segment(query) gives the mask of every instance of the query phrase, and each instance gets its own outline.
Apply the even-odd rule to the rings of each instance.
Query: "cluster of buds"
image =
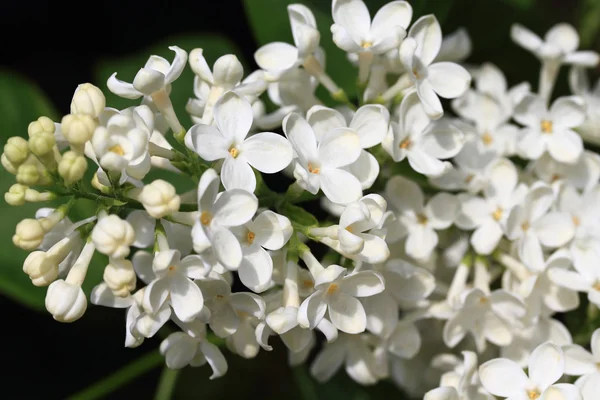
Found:
[[[578,34],[567,23],[554,26],[543,39],[518,24],[512,28],[512,39],[541,60],[540,82],[536,93],[527,82],[509,88],[503,73],[492,64],[461,66],[471,51],[469,35],[462,29],[444,38],[434,15],[414,19],[407,1],[391,1],[372,16],[363,0],[332,0],[332,39],[358,69],[358,94],[349,96],[328,73],[315,19],[309,8],[297,3],[288,7],[294,44],[271,42],[254,53],[259,69],[247,75],[235,54],[222,55],[210,68],[201,48],[188,52],[174,45],[172,62],[153,54],[129,84],[112,75],[106,85],[115,95],[142,102],[122,110],[107,107],[102,91],[89,83],[77,87],[70,111],[58,124],[43,116],[29,125],[29,139],[9,138],[1,162],[17,181],[4,196],[10,205],[66,199],[57,209],[40,208],[35,218],[18,223],[13,244],[31,252],[22,267],[36,286],[47,286],[46,307],[56,320],[70,322],[82,317],[88,305],[82,287],[95,252],[109,257],[102,276],[90,295],[92,304],[126,309],[125,346],[135,348],[170,322],[181,329],[167,336],[159,348],[169,369],[209,364],[216,379],[227,372],[227,360],[213,338],[223,338],[230,352],[249,359],[272,349],[273,335],[282,339],[292,365],[304,364],[322,336],[325,342],[309,368],[316,380],[327,381],[342,365],[353,380],[368,386],[388,377],[413,396],[433,399],[596,399],[600,376],[596,371],[600,340],[598,330],[589,340],[592,352],[573,344],[573,333],[554,315],[581,308],[579,293],[586,293],[590,307],[600,307],[600,156],[585,147],[585,141],[596,141],[598,93],[590,91],[585,70],[598,64],[598,53],[578,50]],[[171,85],[189,63],[194,75],[194,97],[186,106],[192,125],[186,130],[170,100]],[[190,178],[198,190],[181,192],[166,178],[149,181],[148,173],[158,168]],[[570,64],[573,95],[551,99],[559,69]],[[70,222],[70,209],[81,199],[95,200],[97,212],[80,221]],[[261,174],[277,174],[291,185],[284,194],[267,187]],[[301,206],[304,201],[318,199],[327,217],[321,221]],[[336,105],[327,108],[314,92],[322,84]],[[582,377],[574,384],[556,383],[563,374]],[[92,178],[84,176],[90,160],[97,168]],[[453,115],[443,108],[440,98],[449,99]],[[267,98],[276,108],[267,111]]]

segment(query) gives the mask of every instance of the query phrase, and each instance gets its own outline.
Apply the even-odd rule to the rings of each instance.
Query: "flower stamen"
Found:
[[[236,147],[232,146],[228,149],[229,153],[233,158],[237,158],[239,154],[239,150]]]
[[[308,169],[309,173],[315,174],[319,174],[320,172],[320,168],[316,166],[312,166],[314,165],[311,163],[308,164]]]
[[[339,285],[335,283],[331,283],[328,287],[326,292],[327,292],[328,296],[329,295],[335,294],[339,289]]]
[[[120,156],[124,156],[125,152],[124,150],[120,144],[117,144],[109,148],[109,151],[116,154]]]
[[[552,121],[546,120],[542,120],[541,123],[541,131],[546,134],[551,134],[553,130],[553,125]]]
[[[202,225],[206,225],[205,226],[210,224],[212,220],[212,216],[209,212],[205,211],[203,211],[200,216],[200,221]]]

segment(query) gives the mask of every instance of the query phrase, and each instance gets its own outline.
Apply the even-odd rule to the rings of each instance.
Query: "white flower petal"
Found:
[[[318,149],[319,160],[322,166],[326,166],[332,168],[337,168],[345,166],[354,162],[359,156],[361,152],[360,139],[357,133],[353,130],[349,128],[337,128],[325,134],[320,143]]]
[[[425,208],[425,212],[429,220],[429,224],[435,229],[446,229],[452,224],[459,210],[459,202],[456,196],[451,195],[447,193],[439,193],[432,197]]]
[[[329,315],[332,323],[340,330],[344,332],[354,334],[363,332],[366,328],[366,314],[362,305],[359,300],[355,298],[340,292],[334,295],[329,298],[328,307]]]
[[[581,125],[584,121],[586,117],[585,106],[583,99],[577,96],[559,97],[552,105],[549,112],[553,122],[557,126],[565,128],[575,128]]]
[[[289,331],[284,333],[280,336],[282,340],[291,352],[299,352],[306,348],[310,343],[313,334],[310,330],[306,329],[296,326],[295,328]]]
[[[202,341],[199,345],[200,350],[203,354],[210,366],[213,372],[209,379],[214,379],[225,375],[228,369],[227,361],[220,350],[217,346],[207,341]]]
[[[487,391],[496,396],[505,397],[517,396],[526,391],[529,380],[522,369],[514,362],[503,358],[498,358],[487,362],[479,367],[479,378],[482,384]]]
[[[231,145],[230,141],[218,130],[212,126],[201,124],[196,124],[188,131],[195,151],[202,158],[207,161],[212,161],[228,157],[229,146]]]
[[[390,251],[387,244],[385,240],[377,236],[369,234],[358,234],[363,239],[364,245],[362,249],[359,254],[360,259],[368,263],[375,264],[384,262],[388,259],[390,255]]]
[[[198,187],[197,195],[198,199],[198,205],[199,211],[212,211],[213,204],[216,200],[219,189],[219,184],[220,180],[219,177],[214,169],[207,169],[202,175],[199,182]]]
[[[600,60],[600,57],[598,53],[593,51],[578,51],[567,54],[564,60],[564,64],[571,64],[574,66],[579,67],[592,68],[597,66]]]
[[[459,400],[458,394],[455,388],[447,386],[443,386],[429,391],[426,393],[423,400]]]
[[[418,96],[426,113],[431,119],[435,120],[440,118],[443,114],[443,109],[440,101],[434,89],[432,84],[428,80],[424,80],[417,83],[416,87]]]
[[[109,78],[107,82],[107,86],[110,91],[121,97],[129,99],[136,99],[144,95],[142,93],[134,88],[132,84],[120,80],[116,78],[117,73],[115,71]]]
[[[266,321],[270,328],[276,333],[280,335],[285,333],[289,331],[298,326],[297,316],[298,312],[298,308],[294,307],[281,307],[270,313],[266,318]]]
[[[171,280],[170,289],[170,297],[171,305],[175,313],[180,320],[184,322],[191,322],[200,312],[204,304],[202,293],[197,285],[196,285],[189,279],[177,273]]]
[[[537,51],[542,44],[542,39],[538,36],[523,26],[519,24],[513,24],[511,28],[511,36],[512,40],[522,47],[528,50],[533,52]]]
[[[382,142],[388,130],[389,120],[389,111],[383,106],[375,104],[369,104],[361,107],[357,110],[349,126],[352,129],[358,133],[360,140],[360,146],[364,149],[372,147]]]
[[[391,178],[386,185],[385,192],[387,200],[391,202],[399,212],[412,210],[416,212],[422,211],[424,203],[424,197],[422,191],[418,185],[412,181],[404,177],[398,175]]]
[[[176,46],[170,46],[169,49],[175,52],[175,56],[171,64],[169,69],[166,74],[165,81],[166,84],[172,83],[174,81],[180,76],[184,69],[187,62],[188,55],[186,51]]]
[[[444,159],[456,156],[462,148],[464,143],[464,134],[458,127],[449,121],[445,120],[436,120],[422,137],[419,146],[428,154],[439,159]]]
[[[232,269],[238,268],[243,259],[241,247],[235,235],[225,228],[217,228],[212,234],[211,240],[215,254],[220,263],[227,268]]]
[[[252,169],[244,157],[233,158],[235,157],[226,157],[221,170],[221,179],[224,187],[228,190],[236,189],[243,190],[246,192],[253,193],[256,188],[256,178]]]
[[[558,132],[553,132],[551,140],[548,141],[548,151],[552,157],[557,161],[564,163],[572,164],[576,162],[583,151],[583,142],[580,135],[569,129]]]
[[[283,119],[282,126],[287,138],[291,143],[298,156],[303,164],[307,164],[318,159],[317,144],[314,132],[308,122],[297,113],[291,113]]]
[[[417,47],[416,54],[427,67],[437,56],[441,47],[442,39],[442,35],[441,28],[438,21],[434,15],[430,14],[421,17],[413,24],[409,31],[408,36],[414,38],[417,43]]]
[[[254,59],[260,68],[270,72],[272,74],[277,77],[287,70],[294,68],[297,64],[298,60],[298,49],[290,44],[281,42],[273,42],[259,48],[254,55]]]
[[[252,125],[253,119],[252,109],[250,104],[246,98],[232,91],[228,91],[221,96],[214,106],[214,118],[220,132],[228,139],[236,142],[236,144],[241,144],[248,133]]]
[[[134,88],[145,95],[151,95],[156,92],[162,89],[165,85],[165,75],[161,72],[157,71],[153,69],[144,67],[145,68],[140,69],[134,78],[133,83],[132,82]]]
[[[373,271],[360,271],[360,272],[345,276],[340,285],[340,291],[348,295],[355,297],[369,297],[381,293],[385,288],[383,276]]]
[[[388,337],[394,330],[398,322],[398,306],[394,298],[387,294],[384,293],[361,299],[367,318],[367,330],[376,335],[382,337]]]
[[[322,140],[326,133],[334,129],[342,127],[346,127],[346,121],[341,113],[337,110],[316,104],[307,111],[306,118],[313,130],[318,141]]]
[[[305,299],[301,304],[298,310],[298,322],[300,326],[310,329],[314,329],[323,318],[327,309],[327,304],[323,301],[324,293],[320,291],[317,291]]]
[[[254,215],[258,206],[258,200],[252,193],[239,189],[231,189],[222,193],[217,200],[214,207],[213,223],[217,223],[222,226],[230,227],[235,226],[239,226],[249,221]]]
[[[488,219],[474,231],[471,237],[471,243],[474,249],[478,254],[485,255],[489,255],[495,250],[503,235],[502,229],[500,225],[490,218]]]
[[[566,213],[554,212],[550,212],[535,222],[535,232],[541,244],[548,247],[555,248],[562,246],[571,240],[576,232],[570,216]]]
[[[252,246],[244,252],[243,259],[239,267],[238,275],[242,283],[247,287],[256,292],[261,292],[265,290],[270,283],[273,271],[273,263],[271,258],[267,252],[259,246]]]
[[[565,358],[565,374],[579,376],[596,371],[596,368],[594,356],[588,351],[579,345],[573,344],[562,347]]]
[[[528,371],[530,379],[540,390],[544,390],[560,379],[564,372],[564,367],[565,361],[563,352],[560,347],[550,342],[546,342],[535,349],[531,354],[528,365]]]
[[[411,359],[417,354],[421,347],[421,337],[419,331],[413,323],[401,321],[400,322],[390,337],[388,350],[393,354],[404,359]]]
[[[236,312],[231,305],[225,303],[215,312],[211,312],[210,323],[210,327],[216,336],[223,338],[230,336],[236,332],[240,324],[240,320]]]
[[[428,74],[427,78],[431,84],[435,92],[440,96],[446,98],[456,98],[464,94],[469,87],[471,82],[471,76],[466,69],[456,63],[446,62],[439,62],[433,64],[428,67]]]
[[[332,5],[332,14],[334,22],[344,28],[349,36],[350,35],[355,43],[361,45],[363,41],[368,40],[371,24],[371,20],[368,8],[362,0],[335,0]]]
[[[431,228],[420,225],[410,231],[405,244],[405,249],[408,255],[418,260],[424,260],[428,259],[438,242],[438,234]]]
[[[540,400],[582,400],[581,393],[578,387],[572,384],[563,383],[561,384],[557,384],[552,386],[545,391],[540,398]]]
[[[583,276],[578,273],[573,271],[569,271],[561,268],[551,268],[548,273],[551,281],[558,285],[575,291],[582,292],[587,292],[590,288],[591,284]]]
[[[356,177],[359,181],[363,190],[369,189],[373,184],[378,176],[379,176],[380,168],[378,161],[371,153],[365,150],[362,150],[358,159],[354,162],[342,168]]]
[[[293,150],[291,144],[283,137],[274,133],[266,132],[262,132],[254,135],[244,141],[242,155],[245,160],[252,166],[263,173],[273,173],[281,171],[291,163],[293,156]]]
[[[372,37],[378,53],[387,51],[398,47],[412,18],[413,10],[409,3],[405,1],[393,1],[381,7],[375,15],[373,19],[370,31]]]
[[[331,378],[344,363],[346,356],[346,345],[345,341],[338,340],[338,341],[325,345],[315,358],[310,368],[311,375],[319,382],[325,382]]]
[[[346,204],[358,200],[362,195],[361,185],[357,178],[349,172],[339,169],[326,169],[321,171],[320,178],[320,187],[328,199],[335,203],[342,204]]]
[[[574,27],[566,23],[560,23],[553,26],[546,34],[544,38],[546,42],[557,47],[566,54],[575,51],[579,45],[579,36]]]

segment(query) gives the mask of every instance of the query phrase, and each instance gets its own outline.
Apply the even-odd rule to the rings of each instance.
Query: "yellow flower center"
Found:
[[[525,222],[521,225],[521,227],[523,231],[527,231],[530,227],[529,221],[528,223],[527,221]]]
[[[239,150],[233,146],[232,145],[229,149],[229,153],[233,158],[237,158],[239,154]]]
[[[553,183],[563,178],[558,174],[554,174],[551,178],[551,182]]]
[[[248,243],[251,244],[252,244],[256,236],[254,232],[248,231],[246,238]]]
[[[492,214],[493,218],[497,221],[500,221],[503,215],[503,211],[499,206]]]
[[[174,271],[176,270],[176,266],[172,265],[171,264],[168,268],[169,271]]]
[[[109,147],[109,151],[119,155],[119,156],[123,156],[125,154],[124,150],[121,145],[117,144],[118,145],[115,145],[110,148]]]
[[[215,298],[218,299],[224,299],[224,296],[222,295],[215,295]]]
[[[369,49],[371,46],[372,48],[373,42],[369,41],[364,41],[361,43],[361,47],[364,49]]]
[[[428,218],[424,214],[420,213],[417,214],[417,219],[418,223],[424,225],[428,222]]]
[[[314,287],[314,282],[312,280],[309,279],[303,280],[302,285],[307,288],[311,288]]]
[[[420,79],[420,75],[416,68],[413,68],[412,72],[416,79]]]
[[[541,123],[541,130],[543,133],[548,134],[552,133],[553,129],[553,125],[552,121],[546,120],[542,120]]]
[[[309,163],[308,165],[308,169],[309,173],[315,174],[319,174],[320,172],[320,168],[316,166],[313,166],[312,163]]]
[[[332,283],[328,286],[327,290],[327,294],[330,295],[335,294],[339,289],[339,285],[335,283]]]
[[[579,217],[577,216],[572,216],[572,220],[575,226],[579,226],[581,223],[581,221]]]
[[[538,399],[541,395],[539,391],[537,390],[528,390],[527,393],[527,395],[530,400],[534,400]]]
[[[489,146],[493,143],[494,140],[492,136],[489,132],[486,131],[482,136],[482,140],[484,144],[484,145]]]
[[[593,289],[597,291],[600,291],[600,280],[598,281],[596,281],[593,286]]]
[[[469,183],[474,179],[474,175],[472,174],[468,174],[470,175],[467,175],[465,179],[465,183]]]
[[[200,216],[200,221],[202,224],[203,225],[208,225],[210,224],[212,220],[212,216],[209,212],[205,211],[203,211]]]
[[[399,148],[402,149],[407,149],[411,144],[411,140],[407,138],[408,139],[403,140],[399,145]]]

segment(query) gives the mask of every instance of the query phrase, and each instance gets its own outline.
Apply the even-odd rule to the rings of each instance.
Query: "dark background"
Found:
[[[71,98],[77,83],[94,82],[94,67],[100,60],[121,58],[176,35],[190,33],[219,33],[236,43],[241,52],[238,56],[254,68],[253,53],[258,47],[246,18],[241,1],[204,1],[184,2],[149,0],[141,2],[111,1],[77,3],[9,0],[2,3],[0,15],[0,37],[2,41],[0,68],[21,73],[36,83],[47,95],[62,115],[68,113]],[[3,346],[1,359],[6,369],[2,376],[2,397],[59,399],[83,389],[159,345],[160,339],[148,340],[138,349],[124,349],[124,311],[91,306],[83,318],[72,324],[59,324],[47,313],[33,311],[0,295],[0,308],[3,312],[1,335]],[[582,17],[583,1],[567,0],[522,1],[516,0],[455,0],[442,21],[443,33],[449,33],[460,26],[466,27],[472,36],[474,49],[470,62],[492,61],[506,72],[510,85],[529,79],[534,89],[537,85],[538,64],[534,57],[511,43],[509,35],[510,24],[519,21],[541,35],[555,23],[563,21],[578,25]],[[281,345],[276,345],[275,351],[268,354],[262,351],[258,359],[246,361],[225,352],[230,363],[229,373],[217,383],[208,384],[209,368],[205,367],[185,372],[180,379],[180,385],[189,385],[185,396],[178,391],[178,397],[229,398],[242,393],[251,398],[297,397],[298,393]],[[111,394],[110,398],[149,398],[153,395],[161,370],[157,368]],[[326,10],[330,9],[330,0],[308,0],[304,4]],[[273,0],[273,13],[286,13],[285,6]],[[564,92],[567,88],[564,70],[557,90]],[[427,5],[434,9],[447,0],[429,0]],[[12,252],[12,243],[2,243],[0,248],[5,252]],[[329,26],[319,26],[323,35],[329,34]],[[2,143],[12,135],[2,132]],[[589,44],[598,51],[598,40]],[[389,396],[400,396],[387,388]],[[14,226],[1,226],[6,230],[13,230]],[[377,9],[367,0],[372,12]],[[534,3],[526,7],[519,3]]]

